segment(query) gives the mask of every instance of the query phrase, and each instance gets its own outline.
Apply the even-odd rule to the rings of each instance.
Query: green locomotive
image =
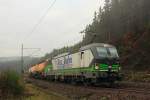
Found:
[[[65,53],[52,58],[52,65],[48,64],[43,71],[45,74],[44,76],[49,80],[54,80],[72,83],[76,83],[81,82],[85,84],[98,83],[105,82],[112,83],[121,79],[120,73],[121,67],[119,63],[119,57],[116,49],[115,46],[107,44],[101,43],[94,43],[80,48],[79,52],[71,54],[72,53]]]

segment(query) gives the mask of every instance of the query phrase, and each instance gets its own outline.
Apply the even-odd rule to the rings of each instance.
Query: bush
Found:
[[[0,74],[0,89],[3,97],[4,95],[7,96],[12,96],[10,95],[14,96],[21,95],[24,91],[24,83],[22,79],[20,74],[14,71],[9,71],[11,70],[3,72]]]

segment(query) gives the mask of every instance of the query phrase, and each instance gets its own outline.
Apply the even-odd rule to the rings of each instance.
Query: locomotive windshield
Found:
[[[119,57],[117,52],[116,48],[112,47],[96,47],[97,52],[99,57],[106,58],[106,57],[109,58],[118,58]]]

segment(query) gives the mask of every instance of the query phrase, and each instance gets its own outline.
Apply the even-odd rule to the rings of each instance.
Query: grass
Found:
[[[125,76],[125,81],[138,82],[150,82],[150,73],[148,72],[128,72],[124,74]]]
[[[27,98],[23,99],[26,100],[67,100],[67,98],[58,96],[48,92],[48,91],[45,90],[31,84],[26,84],[26,91],[28,91],[28,93],[33,94]]]
[[[0,84],[1,98],[5,97],[5,98],[9,97],[7,98],[12,97],[17,97],[23,94],[24,92],[24,83],[22,78],[20,74],[16,72],[11,70],[6,70],[8,71],[1,72],[0,77]]]
[[[57,96],[53,94],[50,94],[48,90],[48,92],[43,89],[37,87],[31,84],[29,84],[25,83],[23,79],[23,75],[20,74],[16,72],[11,70],[6,70],[8,71],[4,71],[0,73],[0,100],[66,100],[65,98]]]

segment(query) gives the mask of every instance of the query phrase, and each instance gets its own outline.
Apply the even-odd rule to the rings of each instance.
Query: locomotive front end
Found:
[[[92,49],[94,57],[94,59],[92,63],[94,71],[96,72],[96,76],[99,81],[102,81],[113,82],[117,80],[119,81],[121,79],[120,72],[121,68],[119,62],[119,57],[117,51],[117,50],[114,46],[110,45],[106,45],[102,46],[97,46],[93,48]]]

